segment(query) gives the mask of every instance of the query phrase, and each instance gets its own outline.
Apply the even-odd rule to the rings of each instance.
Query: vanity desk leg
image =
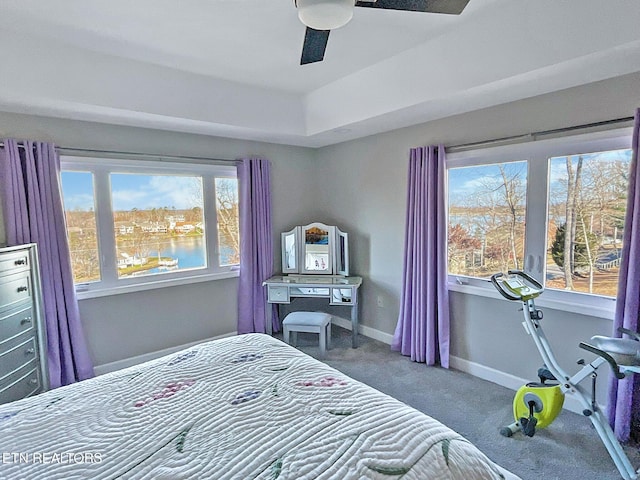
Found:
[[[280,303],[270,303],[266,302],[266,317],[265,334],[272,336],[273,332],[273,328],[274,306],[275,308],[275,313],[278,319],[280,316]]]
[[[351,311],[352,333],[352,348],[357,348],[358,344],[358,322],[359,318],[358,317],[359,302],[357,302],[352,306]]]
[[[357,348],[357,344],[358,316],[358,307],[359,306],[355,305],[352,308],[351,314],[352,330],[352,348]]]
[[[266,318],[266,324],[265,326],[266,334],[270,336],[272,335],[273,311],[273,307],[271,303],[266,303],[266,310],[265,314]]]

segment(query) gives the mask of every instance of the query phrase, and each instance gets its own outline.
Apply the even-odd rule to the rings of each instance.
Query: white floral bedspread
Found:
[[[394,399],[348,377],[289,346],[266,335],[250,334],[201,344],[175,354],[0,407],[0,479],[168,479],[421,479],[495,479],[518,478],[495,465],[467,440],[435,420]]]

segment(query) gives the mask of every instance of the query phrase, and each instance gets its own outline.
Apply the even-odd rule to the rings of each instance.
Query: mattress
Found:
[[[0,479],[272,479],[461,479],[518,479],[492,462],[469,441],[434,419],[343,374],[276,339],[262,334],[249,334],[208,342],[143,364],[0,406]]]

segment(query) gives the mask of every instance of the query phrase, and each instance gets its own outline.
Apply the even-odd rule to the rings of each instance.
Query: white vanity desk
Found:
[[[292,298],[300,297],[313,298],[327,298],[330,306],[351,306],[352,346],[357,348],[358,320],[358,290],[362,282],[362,277],[349,276],[349,259],[348,234],[341,231],[338,227],[316,222],[302,226],[295,226],[291,231],[281,233],[282,263],[282,275],[274,276],[263,282],[263,286],[267,286],[267,303],[272,304],[290,304]],[[270,335],[271,324],[270,318],[266,324]]]
[[[271,304],[290,304],[292,298],[300,297],[313,298],[326,298],[331,306],[351,306],[352,337],[352,347],[357,348],[358,316],[358,290],[362,282],[362,278],[355,276],[348,277],[340,276],[296,275],[282,275],[271,277],[263,283],[267,288],[267,301]]]

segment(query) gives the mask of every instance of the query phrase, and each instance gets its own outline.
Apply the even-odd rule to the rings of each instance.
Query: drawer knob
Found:
[[[23,325],[32,323],[32,317],[28,316],[30,317],[26,317],[21,320],[20,324]]]
[[[17,259],[19,260],[15,260],[14,265],[18,266],[20,265],[24,265],[26,264],[26,260],[24,259]]]
[[[17,292],[24,292],[28,290],[28,287],[26,286],[21,286],[17,288]]]
[[[33,348],[29,348],[25,350],[25,355],[33,355],[35,353],[35,349]]]
[[[34,379],[30,379],[29,383],[35,385],[39,382],[38,381],[37,378],[32,378]]]

